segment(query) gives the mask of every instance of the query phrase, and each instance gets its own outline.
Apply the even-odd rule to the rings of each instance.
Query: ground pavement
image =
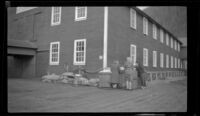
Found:
[[[148,88],[141,90],[141,89],[130,91],[126,90],[112,89],[101,89],[96,87],[92,87],[84,86],[74,87],[68,84],[60,84],[46,83],[42,82],[38,79],[8,79],[8,112],[187,112],[187,79],[170,82],[151,84]]]

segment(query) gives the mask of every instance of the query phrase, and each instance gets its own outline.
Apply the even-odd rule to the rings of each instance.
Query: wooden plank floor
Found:
[[[187,112],[187,84],[186,80],[181,81],[177,82],[154,84],[143,90],[140,89],[131,91],[126,90],[114,89],[101,89],[94,87],[80,86],[76,87],[66,84],[62,84],[44,83],[38,80],[22,79],[8,79],[8,112]]]

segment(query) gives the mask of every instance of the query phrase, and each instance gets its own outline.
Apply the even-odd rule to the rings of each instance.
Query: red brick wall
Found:
[[[67,62],[73,64],[73,59],[74,39],[87,39],[86,62],[86,68],[90,71],[94,71],[102,67],[103,61],[99,59],[99,55],[103,55],[103,36],[104,14],[104,7],[88,7],[87,20],[75,22],[75,7],[62,7],[61,24],[56,26],[51,26],[51,7],[41,7],[35,9],[12,16],[13,18],[8,20],[13,22],[18,20],[22,22],[22,29],[21,34],[17,33],[21,29],[18,29],[15,23],[9,23],[9,38],[15,39],[28,40],[32,41],[36,43],[38,47],[36,55],[36,69],[37,76],[43,76],[48,70],[49,72],[59,74],[64,72],[63,65]],[[179,53],[165,44],[167,43],[161,44],[159,38],[155,41],[152,37],[152,24],[149,22],[148,36],[144,36],[143,32],[142,17],[138,12],[137,15],[137,29],[135,30],[130,27],[130,11],[129,7],[109,7],[108,16],[108,67],[114,59],[119,59],[122,64],[130,54],[130,44],[135,44],[137,47],[137,58],[143,63],[143,47],[148,48],[149,56],[149,65],[146,69],[151,71],[158,70],[166,70],[165,68],[160,69],[160,52],[164,53],[164,67],[166,66],[165,62],[166,54],[170,55],[169,56],[169,60],[171,55],[179,57]],[[55,41],[60,41],[60,61],[59,65],[53,66],[49,66],[49,49],[50,43]],[[157,68],[152,68],[152,53],[153,49],[157,51]],[[26,20],[19,20],[24,18],[21,17],[26,17]],[[174,69],[168,68],[167,70],[172,70]],[[158,32],[159,35],[159,29]],[[165,41],[165,35],[164,38]]]
[[[37,72],[40,76],[44,74],[43,72],[46,68],[46,67],[50,68],[48,70],[52,73],[54,73],[59,74],[64,72],[63,66],[66,62],[71,64],[72,65],[74,64],[73,63],[74,40],[79,39],[86,39],[87,46],[86,55],[86,67],[89,71],[93,71],[98,69],[102,67],[102,60],[99,60],[99,55],[102,55],[103,49],[103,8],[101,7],[88,7],[88,9],[87,20],[79,21],[77,22],[73,19],[75,19],[75,7],[62,7],[62,13],[61,24],[57,26],[51,26],[51,7],[44,9],[43,10],[42,14],[37,16],[37,21],[35,21],[41,23],[37,25],[37,32],[36,34],[38,47],[38,51],[49,50],[49,48],[50,42],[59,41],[60,41],[60,61],[59,65],[53,66],[46,66],[49,65],[49,54],[45,53],[37,53],[40,54],[37,58],[37,61],[40,62],[40,59],[43,60],[48,60],[48,62],[46,61],[44,66],[38,64],[37,66],[38,70]],[[39,25],[43,25],[42,27]]]
[[[157,40],[153,39],[152,34],[152,22],[148,21],[148,34],[146,37],[143,33],[143,22],[142,18],[143,18],[138,12],[137,15],[137,29],[135,30],[130,27],[130,11],[129,7],[109,7],[109,22],[108,29],[109,27],[108,40],[108,61],[109,65],[111,63],[113,59],[119,59],[123,64],[126,59],[126,57],[130,56],[130,44],[133,44],[137,46],[137,60],[139,60],[143,65],[143,48],[147,48],[148,50],[148,67],[146,67],[147,70],[152,71],[173,70],[175,70],[170,68],[166,69],[166,54],[170,55],[169,56],[169,61],[171,55],[175,56],[178,58],[179,57],[179,53],[173,49],[172,49],[168,46],[166,46],[165,35],[164,36],[164,44],[160,42],[160,35],[159,28],[157,32],[158,34]],[[158,51],[157,52],[157,66],[155,69],[153,66],[152,51],[154,50]],[[164,68],[160,68],[160,53],[164,53]],[[170,60],[169,62],[169,68],[170,66]],[[170,40],[169,43],[170,45]]]

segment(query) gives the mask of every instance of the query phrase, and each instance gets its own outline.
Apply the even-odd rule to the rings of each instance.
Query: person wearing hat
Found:
[[[111,73],[112,71],[111,78],[111,87],[114,88],[118,88],[119,86],[119,82],[120,84],[119,79],[120,78],[119,75],[120,70],[119,61],[116,60],[116,62],[115,60],[111,66]]]
[[[126,89],[127,89],[131,90],[132,88],[132,78],[133,68],[133,64],[131,58],[132,57],[127,57],[127,59],[124,66],[125,68],[125,73],[126,85]]]
[[[140,85],[142,88],[142,89],[146,87],[146,83],[145,79],[144,75],[145,77],[145,72],[143,67],[140,62],[136,62],[136,69],[138,73],[138,77],[140,84]]]

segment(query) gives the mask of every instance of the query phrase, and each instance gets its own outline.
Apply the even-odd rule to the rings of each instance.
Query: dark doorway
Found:
[[[7,58],[7,68],[8,78],[27,78],[34,77],[35,75],[35,58],[34,56],[22,55],[8,55]]]

